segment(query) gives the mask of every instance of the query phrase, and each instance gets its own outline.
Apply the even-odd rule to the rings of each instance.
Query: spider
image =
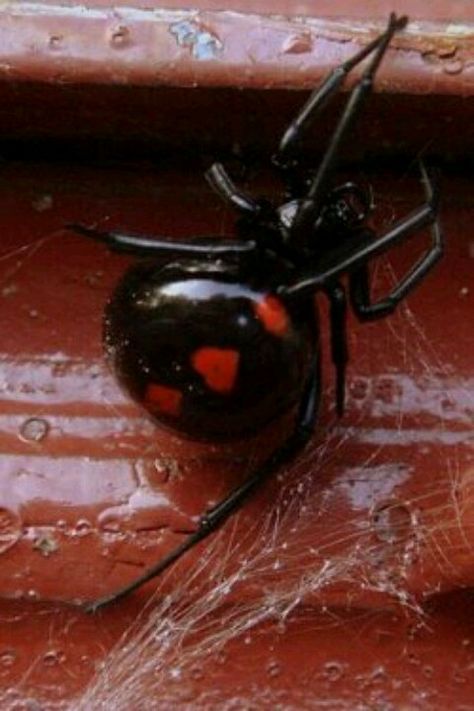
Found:
[[[253,434],[288,411],[296,412],[292,430],[280,446],[221,501],[201,515],[196,530],[139,577],[113,593],[87,604],[91,612],[121,598],[156,576],[217,529],[273,474],[306,446],[315,426],[321,390],[319,327],[314,295],[323,291],[330,305],[331,353],[336,375],[336,410],[342,415],[347,361],[346,316],[348,301],[360,321],[379,319],[392,313],[400,301],[420,282],[443,254],[443,240],[438,218],[438,191],[428,170],[420,166],[426,202],[379,236],[366,223],[372,207],[369,192],[351,181],[335,186],[333,175],[338,152],[366,98],[371,94],[374,77],[393,35],[406,26],[408,19],[391,14],[385,31],[346,62],[335,68],[312,94],[284,134],[273,161],[287,185],[287,200],[277,207],[262,199],[255,199],[236,187],[221,163],[214,163],[205,175],[213,188],[238,212],[237,239],[197,237],[188,242],[104,231],[78,224],[70,225],[75,231],[105,243],[110,249],[147,258],[130,267],[114,292],[105,314],[105,346],[119,379],[132,396],[159,422],[193,438],[216,442]],[[342,84],[348,73],[368,56],[370,61],[353,89],[316,171],[303,171],[297,156],[303,133]],[[368,261],[429,225],[431,234],[430,247],[386,297],[372,301],[368,270]],[[348,275],[348,297],[341,276]]]

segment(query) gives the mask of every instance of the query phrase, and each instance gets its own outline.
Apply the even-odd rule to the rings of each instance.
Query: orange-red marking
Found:
[[[180,414],[181,410],[182,396],[182,392],[176,389],[155,383],[149,383],[146,389],[145,396],[145,402],[149,405],[164,413],[176,416]]]
[[[268,294],[263,300],[253,305],[257,316],[263,324],[267,331],[277,336],[284,336],[288,330],[289,324],[289,319],[288,314],[284,306],[278,298]]]
[[[216,392],[225,393],[231,392],[234,387],[238,369],[240,354],[236,350],[211,347],[202,347],[194,352],[191,358],[192,366],[204,379],[207,385]]]

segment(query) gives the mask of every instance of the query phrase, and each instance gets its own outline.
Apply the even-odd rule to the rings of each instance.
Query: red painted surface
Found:
[[[313,2],[238,0],[225,8],[214,0],[198,0],[191,12],[175,0],[163,7],[98,0],[84,8],[69,2],[16,3],[0,8],[0,133],[5,161],[0,173],[0,707],[6,711],[177,709],[352,709],[468,710],[474,697],[473,582],[474,449],[473,202],[471,176],[444,175],[442,217],[448,242],[444,261],[395,316],[378,324],[360,325],[351,317],[348,401],[344,420],[334,418],[332,370],[326,355],[324,404],[313,440],[303,455],[269,484],[210,543],[199,547],[168,575],[93,619],[74,604],[110,591],[133,578],[184,537],[198,516],[282,440],[288,421],[249,441],[219,448],[186,442],[160,429],[123,395],[105,364],[101,341],[103,307],[129,260],[63,229],[68,221],[178,236],[230,233],[234,219],[205,186],[200,166],[192,173],[190,153],[203,152],[203,166],[219,151],[271,153],[283,127],[321,76],[379,30],[390,10],[409,13],[413,23],[391,47],[364,120],[355,129],[344,157],[359,161],[353,177],[373,183],[379,229],[422,199],[419,183],[405,174],[369,173],[364,155],[385,157],[434,153],[464,163],[474,143],[471,0],[396,0],[320,1],[316,18]],[[377,262],[375,288],[385,290],[413,262],[424,239],[420,237]],[[338,99],[307,144],[320,150],[342,104]],[[180,148],[182,164],[166,170],[158,150]],[[55,162],[65,145],[76,148],[71,161]],[[20,150],[9,139],[35,139]],[[327,345],[327,316],[322,303],[324,341]],[[42,162],[31,159],[42,144]],[[154,168],[136,157],[155,158]]]
[[[470,702],[474,689],[470,597],[458,591],[473,584],[472,529],[473,489],[473,360],[472,197],[469,180],[445,177],[443,219],[448,245],[445,259],[397,315],[379,324],[362,325],[350,320],[349,398],[345,418],[338,424],[333,413],[333,373],[326,362],[324,408],[311,446],[280,479],[266,486],[223,531],[215,544],[198,548],[162,580],[93,620],[65,603],[106,593],[132,578],[182,538],[200,512],[240,478],[283,437],[283,424],[253,441],[221,448],[187,443],[157,428],[122,394],[104,362],[101,341],[101,311],[130,258],[107,253],[104,247],[62,229],[67,221],[181,236],[231,230],[233,218],[210,192],[201,175],[130,165],[121,168],[6,164],[1,173],[1,424],[1,609],[3,629],[0,660],[5,707],[16,699],[61,700],[76,709],[98,661],[107,667],[84,707],[140,708],[136,695],[160,694],[165,708],[235,699],[236,704],[273,708],[277,702],[304,708],[322,696],[338,709],[369,701],[430,710]],[[144,599],[159,585],[158,606],[168,592],[178,594],[171,608],[157,608],[157,620],[169,620],[174,647],[167,649],[162,628],[154,626],[158,648],[148,638],[144,653],[155,671],[112,648],[126,629],[133,638],[146,616],[133,623]],[[421,200],[421,190],[416,178],[373,175],[380,228]],[[421,236],[377,263],[376,289],[383,289],[410,264],[423,245]],[[215,627],[225,626],[227,644],[213,646]],[[199,604],[207,605],[207,621],[193,620],[192,610]],[[139,693],[129,679],[140,672]],[[217,557],[205,563],[208,549]]]
[[[360,42],[366,42],[382,29],[390,11],[409,14],[413,20],[406,33],[394,40],[380,75],[379,86],[392,92],[457,94],[472,95],[474,91],[472,64],[473,39],[472,24],[474,12],[468,1],[430,3],[429,9],[422,1],[397,0],[359,4],[348,0],[318,3],[291,3],[285,0],[223,3],[207,0],[195,3],[190,8],[175,0],[164,7],[153,2],[131,4],[125,0],[117,1],[112,12],[108,0],[101,0],[84,6],[69,2],[8,3],[0,11],[0,76],[9,81],[35,81],[137,85],[273,87],[296,88],[313,86],[329,68],[352,55]]]

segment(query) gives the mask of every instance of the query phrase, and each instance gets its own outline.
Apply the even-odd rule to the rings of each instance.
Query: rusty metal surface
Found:
[[[369,41],[383,26],[389,11],[406,12],[413,18],[406,32],[393,41],[378,82],[379,88],[395,92],[473,95],[474,91],[473,49],[474,43],[474,13],[469,2],[440,2],[429,5],[404,2],[354,4],[341,1],[319,5],[317,14],[310,3],[234,3],[225,7],[216,2],[198,3],[186,10],[177,2],[162,5],[116,3],[113,9],[104,1],[85,6],[72,3],[22,2],[3,4],[0,10],[0,77],[7,81],[18,80],[65,83],[131,84],[189,86],[230,86],[260,88],[300,88],[313,86],[330,67],[350,56],[358,44]]]

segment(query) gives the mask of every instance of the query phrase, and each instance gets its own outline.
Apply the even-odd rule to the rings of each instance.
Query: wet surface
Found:
[[[471,628],[473,611],[469,595],[458,591],[473,585],[472,528],[474,465],[473,277],[472,198],[468,180],[445,176],[443,217],[448,253],[437,269],[393,317],[377,324],[359,325],[351,318],[347,414],[338,422],[334,413],[332,368],[324,362],[325,403],[313,441],[302,456],[255,497],[213,542],[191,553],[163,579],[92,620],[70,604],[105,593],[132,579],[191,530],[199,513],[218,498],[283,437],[287,422],[245,443],[218,447],[186,442],[155,426],[119,389],[104,360],[101,339],[103,307],[129,260],[62,228],[72,221],[172,235],[231,233],[233,217],[210,192],[197,169],[194,175],[140,165],[96,167],[6,164],[1,173],[0,325],[3,333],[0,360],[0,525],[2,646],[0,658],[4,709],[61,708],[77,696],[71,708],[146,708],[144,698],[152,693],[164,700],[149,708],[185,707],[210,708],[230,696],[236,708],[272,707],[304,708],[322,694],[332,709],[354,708],[354,703],[441,710],[453,699],[469,705],[474,686]],[[379,230],[422,200],[416,176],[372,175]],[[384,290],[413,260],[424,243],[421,237],[376,262],[375,290]],[[152,591],[159,593],[142,617],[135,617]],[[97,671],[96,685],[78,701]],[[322,302],[324,342],[328,322]],[[356,650],[364,639],[364,656]],[[450,680],[440,690],[438,679]]]

